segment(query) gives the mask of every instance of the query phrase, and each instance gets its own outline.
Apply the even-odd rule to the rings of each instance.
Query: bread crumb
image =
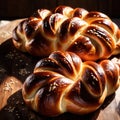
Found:
[[[13,59],[14,58],[14,54],[10,51],[5,57],[9,59]]]
[[[27,68],[21,68],[23,69],[19,69],[19,75],[25,76],[26,75],[30,73],[30,72],[25,69]]]
[[[2,67],[0,67],[0,73],[5,73],[7,71]]]

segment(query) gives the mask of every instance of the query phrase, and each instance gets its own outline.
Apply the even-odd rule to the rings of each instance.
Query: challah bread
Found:
[[[22,51],[28,52],[33,55],[37,56],[41,56],[43,57],[47,56],[52,52],[57,50],[68,51],[74,52],[81,57],[82,60],[95,60],[107,58],[114,54],[116,54],[120,53],[120,31],[117,25],[106,15],[100,12],[89,12],[86,10],[82,8],[76,8],[74,9],[68,6],[58,6],[55,10],[51,11],[44,9],[39,10],[30,17],[20,23],[13,31],[13,42],[16,47],[17,48]]]
[[[82,62],[81,58],[77,55],[75,53],[69,52],[63,52],[57,51],[52,53],[51,53],[49,57],[47,58],[41,59],[36,65],[32,74],[28,76],[23,85],[22,92],[23,97],[26,104],[36,111],[43,115],[50,116],[55,116],[61,114],[65,112],[70,112],[76,114],[86,114],[94,111],[100,107],[103,103],[106,97],[110,95],[115,92],[119,85],[120,66],[120,62],[117,58],[114,60],[103,60],[99,63],[91,61]]]

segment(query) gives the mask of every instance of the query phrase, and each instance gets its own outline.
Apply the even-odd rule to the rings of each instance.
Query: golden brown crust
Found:
[[[76,8],[74,9],[68,6],[58,6],[54,11],[50,11],[46,9],[39,10],[26,20],[21,23],[14,29],[13,34],[13,42],[16,47],[20,50],[28,52],[33,55],[38,56],[47,56],[52,52],[58,50],[75,52],[77,54],[84,60],[96,60],[105,58],[109,58],[110,56],[114,54],[118,54],[120,50],[120,32],[118,26],[113,22],[111,20],[108,16],[102,13],[95,11],[88,12],[88,11],[82,8]],[[88,42],[89,40],[89,44],[88,46]],[[81,43],[83,44],[78,44]]]
[[[79,56],[71,52],[63,52],[57,51],[50,54],[49,58],[45,58],[39,61],[36,65],[32,74],[28,77],[24,83],[22,90],[23,97],[26,103],[29,106],[33,109],[41,114],[49,116],[55,116],[61,114],[65,112],[69,112],[77,114],[86,114],[94,111],[100,107],[103,103],[106,97],[110,95],[115,92],[119,85],[120,63],[116,60],[109,61],[111,60],[104,60],[99,63],[98,63],[91,61],[82,62],[82,61]]]

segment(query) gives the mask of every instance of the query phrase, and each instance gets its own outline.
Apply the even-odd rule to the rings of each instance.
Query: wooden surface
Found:
[[[12,43],[11,37],[12,31],[14,28],[21,20],[14,20],[16,21],[9,22],[5,25],[4,26],[2,21],[2,25],[0,28],[0,44],[1,42],[0,49],[0,120],[9,120],[7,119],[14,120],[62,120],[120,120],[120,87],[116,92],[116,93],[107,98],[105,102],[101,107],[101,108],[94,112],[90,114],[83,116],[77,115],[73,115],[69,113],[66,113],[56,117],[52,117],[50,118],[43,116],[39,115],[33,111],[28,108],[25,104],[22,97],[21,90],[22,85],[25,79],[32,71],[35,65],[39,58],[35,58],[27,54],[21,52],[15,49]]]

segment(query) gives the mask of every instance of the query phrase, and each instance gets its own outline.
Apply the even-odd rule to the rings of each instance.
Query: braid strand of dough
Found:
[[[109,58],[111,55],[120,53],[120,31],[117,25],[113,22],[111,20],[108,16],[100,12],[95,12],[93,11],[89,12],[86,10],[82,8],[76,8],[74,9],[68,6],[58,6],[55,10],[51,11],[46,9],[40,9],[36,12],[30,17],[20,23],[13,31],[13,42],[16,47],[17,48],[22,51],[27,52],[28,52],[33,55],[37,56],[41,56],[43,57],[47,56],[52,52],[58,50],[74,52],[81,57],[81,59],[85,61],[88,60],[96,60],[100,59]]]
[[[120,65],[120,61],[116,58],[117,59],[108,60],[108,59],[100,61],[99,63],[91,61],[82,62],[81,58],[77,55],[75,53],[69,52],[65,52],[58,51],[51,53],[49,57],[47,58],[41,59],[36,65],[32,74],[28,76],[24,83],[22,90],[23,97],[27,105],[31,107],[34,110],[38,112],[43,115],[50,116],[55,116],[61,114],[65,112],[68,112],[76,114],[86,114],[94,111],[98,109],[103,103],[106,97],[114,93],[119,86]]]

